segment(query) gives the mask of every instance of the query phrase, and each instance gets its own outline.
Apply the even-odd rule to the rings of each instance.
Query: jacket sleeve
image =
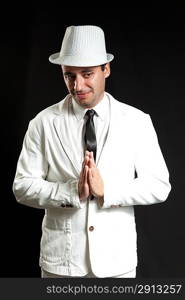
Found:
[[[105,182],[105,184],[103,208],[108,208],[112,206],[123,206],[144,205],[148,205],[165,201],[166,200],[171,189],[171,186],[169,182],[169,173],[166,165],[159,145],[157,136],[150,117],[149,115],[145,114],[144,116],[136,126],[134,135],[135,141],[134,145],[135,151],[135,159],[134,163],[137,176],[131,180],[125,183],[125,182],[121,177],[121,171],[120,174],[119,179],[113,176],[111,182]],[[121,169],[123,166],[119,165]]]
[[[71,179],[65,182],[50,182],[46,180],[48,168],[48,165],[46,157],[45,152],[44,140],[41,127],[42,127],[41,123],[40,123],[34,119],[29,124],[28,129],[24,138],[22,150],[19,157],[15,177],[13,184],[13,191],[17,201],[20,203],[33,207],[38,208],[57,208],[68,207],[73,206],[71,207],[81,208],[81,206],[78,194],[78,181],[75,179]]]

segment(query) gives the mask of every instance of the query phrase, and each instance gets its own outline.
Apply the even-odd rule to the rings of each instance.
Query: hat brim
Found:
[[[98,58],[98,60],[96,56],[88,56],[84,57],[80,56],[74,56],[68,55],[60,56],[60,52],[56,53],[55,53],[50,56],[49,57],[49,61],[54,64],[61,65],[72,66],[81,67],[85,67],[96,66],[104,64],[111,62],[114,58],[114,55],[112,54],[107,53],[107,57],[105,58]]]

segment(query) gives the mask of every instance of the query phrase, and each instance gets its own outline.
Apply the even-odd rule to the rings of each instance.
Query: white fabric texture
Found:
[[[70,66],[96,66],[107,63],[113,60],[114,56],[111,54],[106,52],[105,38],[103,30],[100,27],[91,25],[83,25],[79,26],[71,26],[67,27],[64,36],[60,52],[55,53],[49,56],[49,61],[54,64]]]
[[[41,270],[41,277],[44,278],[66,278],[66,276],[59,275],[51,273],[50,273],[42,269]],[[135,278],[136,276],[136,268],[126,273],[112,277],[115,278]],[[96,276],[91,272],[90,272],[86,275],[82,277],[86,278],[96,278]],[[68,278],[70,278],[69,276]]]

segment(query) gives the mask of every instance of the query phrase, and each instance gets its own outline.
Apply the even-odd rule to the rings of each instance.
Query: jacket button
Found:
[[[93,231],[94,230],[94,226],[90,226],[89,229],[89,231]]]

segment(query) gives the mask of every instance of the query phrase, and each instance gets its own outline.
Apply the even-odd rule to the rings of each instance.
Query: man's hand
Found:
[[[80,177],[78,185],[79,196],[80,200],[83,200],[88,197],[90,193],[88,181],[88,174],[89,166],[88,168],[89,158],[89,153],[87,150],[86,153],[82,166],[82,169],[80,175]]]
[[[99,171],[95,163],[93,155],[93,152],[90,152],[89,155],[89,162],[88,179],[90,194],[95,196],[96,197],[100,198],[104,196],[104,183]]]
[[[78,185],[80,201],[86,198],[90,195],[94,195],[95,197],[102,198],[104,194],[104,185],[103,180],[97,167],[94,161],[93,152],[86,151],[84,160],[82,166],[82,170],[80,174],[79,184]]]

